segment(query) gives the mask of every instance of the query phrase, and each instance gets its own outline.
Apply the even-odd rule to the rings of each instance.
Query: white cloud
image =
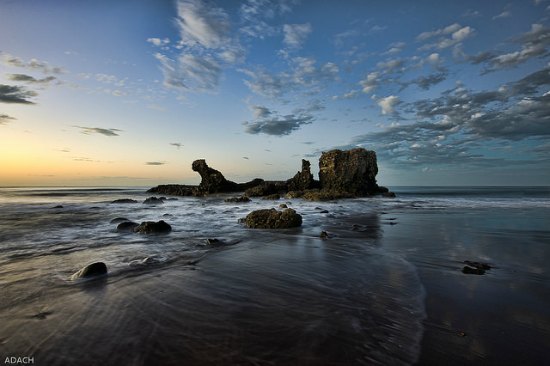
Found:
[[[497,15],[492,17],[493,20],[505,18],[507,18],[511,16],[511,12],[507,10],[504,11]]]
[[[158,38],[148,38],[147,41],[155,46],[160,47],[168,45],[170,42],[171,41],[167,38],[162,39]]]
[[[164,75],[164,85],[168,87],[179,88],[190,91],[207,91],[215,89],[218,85],[221,74],[221,69],[218,63],[213,59],[209,57],[199,57],[189,54],[183,54],[175,61],[161,54],[158,53],[154,55],[161,63],[161,68]]]
[[[47,62],[43,61],[33,58],[26,62],[20,58],[4,52],[0,51],[0,62],[6,66],[23,68],[36,71],[39,71],[46,74],[61,74],[65,71],[60,67],[54,66],[50,66]]]
[[[284,34],[284,38],[283,42],[290,48],[301,48],[303,44],[312,30],[311,23],[306,23],[304,24],[284,24],[283,29]]]
[[[378,86],[379,80],[378,82],[379,73],[377,72],[370,72],[364,80],[360,81],[360,85],[361,85],[363,89],[362,89],[364,93],[370,93]]]
[[[381,110],[382,115],[394,114],[394,107],[400,102],[398,97],[393,95],[387,97],[379,99],[377,102],[378,106],[380,106]]]
[[[177,4],[177,11],[178,15],[176,21],[180,29],[181,38],[184,43],[190,45],[197,43],[206,48],[216,48],[221,47],[226,44],[230,28],[229,18],[223,9],[211,6],[206,6],[201,0],[179,0]]]
[[[447,48],[459,44],[466,39],[472,36],[475,32],[474,28],[467,26],[462,27],[459,23],[455,23],[446,27],[429,32],[423,32],[416,37],[417,41],[426,41],[433,38],[437,39],[433,42],[425,45],[421,47],[421,50],[425,50],[434,48],[441,49]]]

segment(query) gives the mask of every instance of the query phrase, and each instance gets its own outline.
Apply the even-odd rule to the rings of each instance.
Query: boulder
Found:
[[[71,280],[74,280],[82,278],[88,278],[97,276],[106,275],[107,273],[107,267],[105,263],[101,262],[96,262],[86,266],[71,276]]]
[[[149,197],[143,201],[143,204],[155,205],[160,204],[164,204],[164,200],[160,198],[154,197]]]
[[[315,187],[316,183],[311,172],[310,167],[310,162],[306,160],[302,159],[302,171],[297,172],[295,176],[287,181],[287,189],[290,191],[298,191],[310,189]]]
[[[302,219],[301,215],[297,214],[295,210],[289,208],[279,211],[273,208],[271,209],[264,209],[253,211],[247,215],[244,221],[245,225],[250,228],[279,229],[286,228],[299,227],[302,223]]]
[[[262,199],[267,200],[279,200],[281,198],[279,194],[277,193],[273,194],[272,194],[262,197]]]
[[[246,196],[239,196],[237,197],[231,197],[224,200],[225,202],[230,203],[245,203],[250,202],[250,198]]]
[[[145,234],[158,233],[167,233],[171,231],[172,229],[170,225],[164,221],[162,220],[161,220],[157,222],[149,221],[143,222],[139,225],[134,228],[134,232]]]
[[[355,148],[355,149],[344,151],[336,149],[327,152],[323,152],[319,160],[319,175],[320,185],[323,190],[327,190],[349,195],[361,196],[370,195],[378,193],[378,186],[376,182],[376,176],[378,172],[376,153],[362,148]]]
[[[173,184],[167,185],[161,185],[152,188],[147,191],[149,193],[165,194],[169,195],[186,196],[190,196],[195,195],[197,188],[196,186],[192,186]]]
[[[117,226],[117,230],[120,231],[128,231],[133,232],[136,227],[140,225],[139,224],[135,222],[129,221],[124,221],[126,222],[122,222]]]

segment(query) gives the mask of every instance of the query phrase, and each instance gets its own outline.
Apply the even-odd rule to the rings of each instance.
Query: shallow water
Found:
[[[35,356],[35,364],[59,365],[74,364],[132,365],[173,364],[327,365],[441,363],[512,364],[529,356],[533,365],[548,360],[544,350],[550,349],[550,230],[550,196],[548,188],[510,188],[484,195],[482,190],[435,189],[432,196],[426,189],[410,187],[398,191],[398,199],[371,198],[318,203],[299,200],[264,201],[258,198],[249,203],[224,203],[225,195],[204,198],[180,197],[163,205],[111,204],[114,199],[132,198],[141,202],[148,196],[143,190],[0,189],[0,356]],[[237,221],[253,209],[275,207],[284,202],[304,216],[302,228],[278,231],[246,229]],[[137,222],[163,219],[174,227],[169,235],[144,235],[117,232],[112,218],[124,217]],[[109,276],[95,281],[69,281],[71,274],[93,261],[103,261],[109,266]],[[460,273],[464,260],[487,261],[495,267],[480,277]],[[225,244],[217,247],[207,245],[206,238],[218,238]],[[329,239],[319,238],[321,230],[329,231]]]

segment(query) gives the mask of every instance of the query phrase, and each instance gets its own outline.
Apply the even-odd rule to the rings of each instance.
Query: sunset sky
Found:
[[[302,158],[309,159],[316,175],[318,158],[323,150],[360,146],[377,151],[380,185],[550,185],[550,0],[493,1],[255,0],[238,1],[80,0],[0,0],[0,186],[65,185],[102,186],[150,186],[163,183],[199,183],[199,176],[191,170],[191,161],[201,158],[233,180],[290,178],[300,167]]]

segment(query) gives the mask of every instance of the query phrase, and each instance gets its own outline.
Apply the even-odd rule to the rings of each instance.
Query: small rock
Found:
[[[96,262],[86,266],[71,276],[71,280],[75,280],[81,278],[86,278],[104,275],[107,274],[107,267],[105,263],[101,262]]]
[[[288,208],[287,204],[282,203],[282,204],[279,205],[279,208]]]
[[[140,225],[139,224],[135,222],[130,221],[126,221],[121,223],[117,226],[117,230],[120,231],[129,231],[133,232],[136,227]]]
[[[134,227],[134,232],[146,234],[157,233],[167,233],[171,231],[172,229],[170,225],[162,220],[161,220],[157,222],[149,221],[143,222],[138,226]]]
[[[127,204],[136,203],[139,201],[132,199],[118,199],[111,202],[113,204]]]
[[[61,205],[58,205],[51,208],[55,209],[60,209],[65,208]]]
[[[382,193],[382,196],[388,198],[395,198],[396,196],[397,195],[393,192],[386,192]]]
[[[174,215],[167,213],[166,213],[161,216],[165,217],[171,217]]]
[[[113,219],[109,222],[112,224],[126,222],[127,222],[131,221],[126,218],[118,217]]]
[[[478,269],[489,270],[492,268],[489,264],[480,262],[477,262],[466,260],[462,263],[464,263],[467,265]]]
[[[158,204],[162,204],[165,202],[161,199],[156,197],[149,197],[142,203],[145,204],[155,205]]]
[[[250,198],[246,196],[240,196],[238,197],[233,197],[225,199],[225,202],[230,203],[243,203],[250,202]]]
[[[320,234],[320,238],[324,239],[328,239],[329,238],[329,234],[325,231],[322,231]]]
[[[462,273],[466,274],[470,274],[481,275],[485,274],[485,270],[483,269],[470,267],[468,266],[464,266],[462,270]]]

